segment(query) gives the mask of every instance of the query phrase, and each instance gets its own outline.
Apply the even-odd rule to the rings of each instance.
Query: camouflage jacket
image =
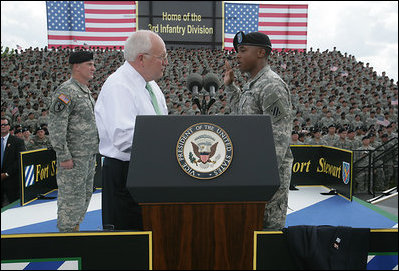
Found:
[[[41,139],[36,136],[26,145],[27,149],[31,150],[45,148],[50,148],[52,147],[49,139],[46,137],[42,139]]]
[[[333,146],[338,148],[347,150],[351,150],[352,146],[351,142],[349,142],[349,141],[345,139],[346,140],[341,140],[339,137],[335,142]]]
[[[278,165],[279,169],[283,160],[293,160],[290,145],[293,119],[292,106],[290,92],[287,85],[276,73],[271,70],[269,65],[266,65],[256,76],[244,85],[242,91],[233,84],[225,87],[233,114],[247,115],[248,114],[265,114],[271,117],[274,140]]]
[[[359,148],[354,151],[354,161],[357,162],[357,166],[368,166],[369,164],[369,159],[367,156],[371,153],[373,157],[374,156],[374,152],[370,152],[374,150],[374,148],[370,146],[365,146],[362,144]]]
[[[51,105],[49,109],[49,122],[48,127],[50,142],[56,152],[58,161],[65,161],[77,157],[98,153],[98,146],[99,142],[97,129],[95,121],[94,108],[95,102],[88,87],[71,78],[59,86],[53,95]]]

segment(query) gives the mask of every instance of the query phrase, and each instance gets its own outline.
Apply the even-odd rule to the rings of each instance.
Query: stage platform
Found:
[[[289,199],[286,224],[286,227],[298,225],[319,225],[346,226],[360,228],[383,229],[398,228],[397,201],[397,197],[393,204],[396,202],[396,209],[390,202],[390,208],[381,208],[355,197],[351,201],[339,195],[326,195],[321,193],[328,193],[330,189],[323,186],[297,186],[298,190],[293,190],[289,192]],[[12,204],[2,209],[1,218],[1,235],[19,234],[40,233],[54,233],[58,232],[56,225],[57,207],[56,202],[57,190],[45,195],[54,199],[42,199],[36,200],[22,207],[17,203]],[[80,227],[81,231],[102,231],[101,206],[101,189],[97,189],[93,195],[88,211],[84,220]],[[379,260],[387,261],[378,256],[372,255],[369,258],[368,269],[379,269],[376,264]],[[396,254],[383,269],[398,269],[398,259]]]

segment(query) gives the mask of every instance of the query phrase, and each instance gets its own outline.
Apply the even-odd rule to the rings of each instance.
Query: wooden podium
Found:
[[[127,184],[127,188],[134,198],[142,207],[144,231],[152,231],[153,270],[177,269],[224,269],[253,270],[254,231],[262,231],[265,204],[274,194],[280,185],[270,117],[262,116],[137,116]],[[195,123],[211,123],[223,128],[229,136],[233,144],[234,154],[230,167],[222,174],[213,179],[205,180],[196,179],[185,172],[177,162],[177,143],[183,132]]]
[[[142,204],[144,230],[153,231],[153,270],[193,270],[197,269],[210,270],[253,270],[253,253],[254,231],[262,230],[265,202],[250,202],[246,203],[186,203],[164,204]]]

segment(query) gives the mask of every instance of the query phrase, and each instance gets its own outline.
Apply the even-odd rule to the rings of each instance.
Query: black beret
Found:
[[[92,52],[84,51],[77,51],[79,52],[74,52],[70,55],[69,59],[69,63],[72,64],[77,64],[92,60],[93,60],[93,54]]]
[[[35,135],[38,131],[43,130],[44,130],[44,128],[40,126],[38,126],[35,131]]]
[[[371,138],[367,135],[363,137],[362,140],[368,139]]]
[[[238,52],[238,46],[241,45],[247,45],[263,47],[270,50],[268,51],[270,52],[272,48],[272,46],[271,42],[269,38],[266,34],[259,32],[252,32],[245,35],[243,31],[239,31],[235,36],[233,40],[233,44],[236,51]]]

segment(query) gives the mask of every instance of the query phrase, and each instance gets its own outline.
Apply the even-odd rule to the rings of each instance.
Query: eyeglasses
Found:
[[[161,60],[162,61],[167,61],[168,54],[166,53],[165,55],[157,56],[156,56],[152,54],[146,53],[142,53],[145,55],[149,55],[157,58]]]
[[[4,127],[10,125],[8,124],[1,124],[1,127]]]

